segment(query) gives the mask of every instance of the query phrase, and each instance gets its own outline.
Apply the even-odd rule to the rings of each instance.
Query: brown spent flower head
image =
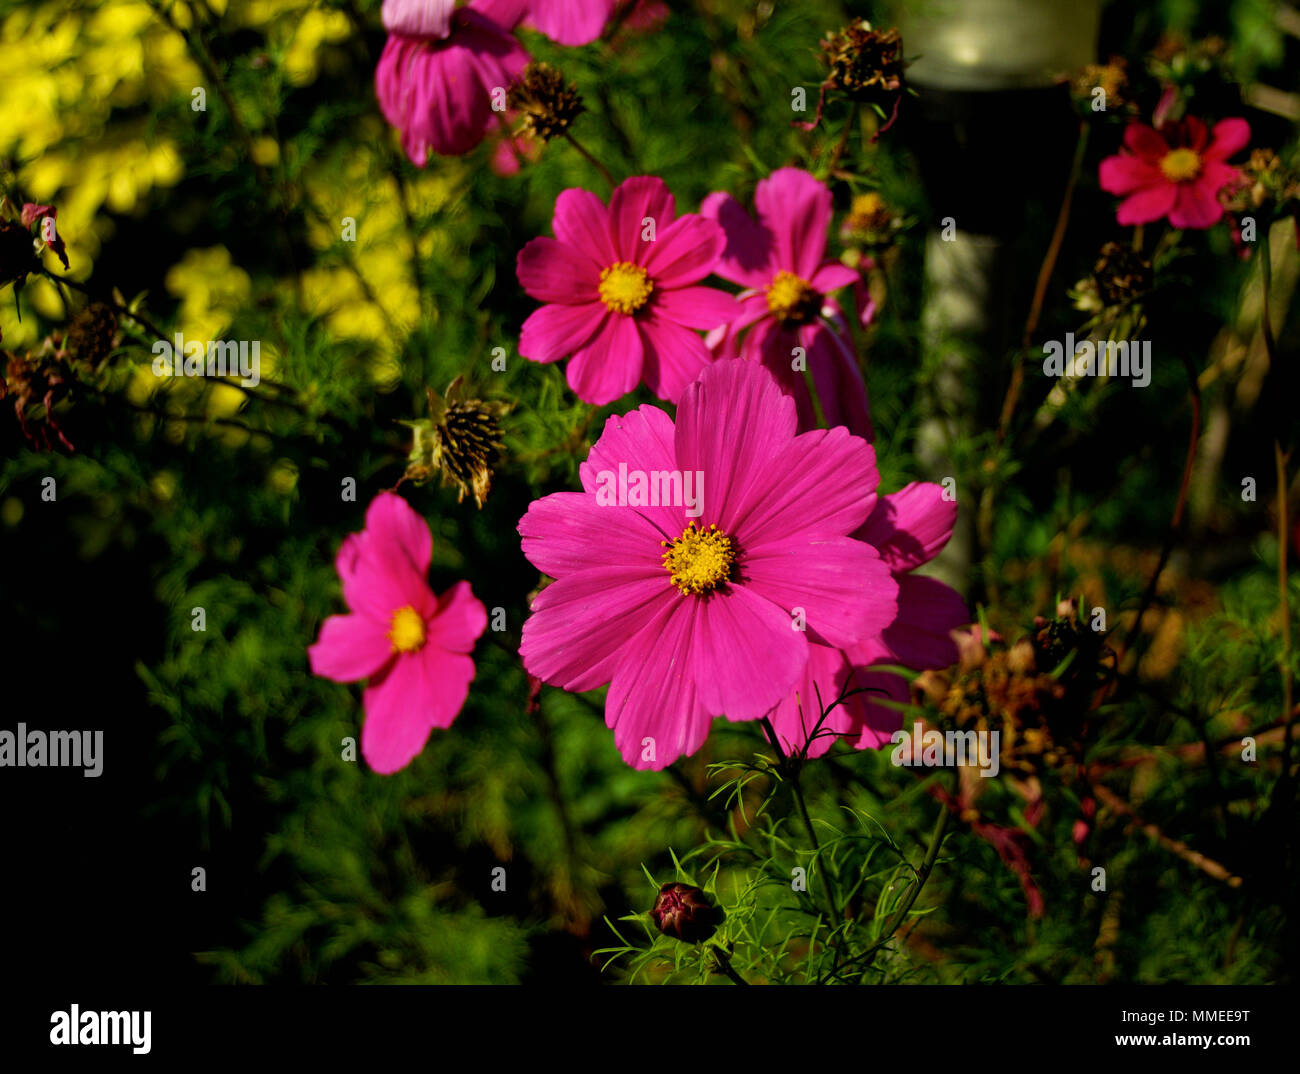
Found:
[[[1080,747],[1087,712],[1098,688],[1105,683],[1108,650],[1101,635],[1080,622],[1075,601],[1061,602],[1054,619],[1036,618],[1033,632],[1009,646],[995,634],[985,637],[979,626],[957,636],[960,664],[946,671],[926,671],[913,683],[917,699],[936,707],[944,722],[963,730],[999,731],[1002,766],[1024,775],[1033,775],[1045,768],[1059,768],[1075,757]],[[1052,673],[1073,653],[1069,663],[1055,678]]]
[[[111,307],[103,303],[95,302],[82,309],[73,320],[67,331],[65,346],[77,359],[97,368],[112,351],[116,344],[119,325],[117,315]]]
[[[441,398],[428,388],[430,418],[405,423],[413,429],[413,442],[403,480],[424,485],[441,471],[445,484],[454,484],[458,489],[458,503],[469,493],[473,494],[477,506],[481,509],[491,487],[492,469],[505,447],[498,418],[508,409],[502,403],[463,398],[461,378],[457,377],[449,387],[445,396]]]
[[[51,434],[70,451],[76,450],[65,434],[55,412],[56,403],[67,394],[69,378],[64,375],[67,371],[54,355],[24,354],[0,351],[0,361],[4,364],[3,378],[0,382],[0,399],[12,398],[22,435],[34,449],[49,452],[56,448]]]
[[[1116,306],[1136,299],[1150,291],[1153,283],[1153,273],[1151,261],[1127,245],[1108,241],[1101,249],[1093,270],[1093,276],[1098,296],[1105,307]]]
[[[859,20],[842,29],[829,34],[820,44],[829,69],[825,87],[843,93],[854,100],[878,104],[892,99],[904,89],[904,65],[901,36],[896,27],[883,31],[874,30],[867,20]]]
[[[700,888],[681,882],[669,882],[661,887],[651,913],[657,927],[663,933],[687,943],[700,943],[710,938],[722,921],[723,913],[708,900],[707,896]]]
[[[574,83],[566,83],[560,71],[543,62],[532,62],[524,70],[519,81],[512,86],[507,94],[507,104],[524,115],[524,129],[546,143],[566,133],[575,121],[586,109]]]

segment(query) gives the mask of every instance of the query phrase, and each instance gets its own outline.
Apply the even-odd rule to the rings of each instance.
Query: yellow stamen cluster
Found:
[[[645,305],[655,287],[644,268],[629,262],[618,262],[601,272],[598,288],[600,298],[610,311],[625,314],[632,314]]]
[[[412,653],[417,651],[424,645],[426,637],[424,620],[412,606],[404,606],[393,613],[390,630],[387,635],[396,653]]]
[[[1199,155],[1193,150],[1186,148],[1179,148],[1170,151],[1160,161],[1160,168],[1165,177],[1172,182],[1183,182],[1193,180],[1201,171],[1201,161]]]
[[[729,579],[735,558],[735,548],[731,539],[714,524],[703,530],[697,529],[696,523],[691,522],[680,537],[672,542],[660,542],[667,549],[662,558],[663,565],[669,572],[672,584],[683,594],[701,594],[711,591]]]
[[[821,307],[821,297],[806,280],[789,271],[781,270],[765,291],[769,310],[782,322],[807,323],[815,319]]]

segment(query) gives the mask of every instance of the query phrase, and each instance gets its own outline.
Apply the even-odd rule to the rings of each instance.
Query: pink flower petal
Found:
[[[395,610],[410,605],[426,619],[433,613],[435,602],[426,580],[432,549],[432,538],[428,526],[400,496],[384,491],[368,508],[365,531],[347,537],[340,548],[336,563],[347,607],[387,626]]]
[[[832,197],[828,188],[808,172],[789,167],[779,169],[758,184],[755,196],[755,204],[760,222],[776,237],[776,266],[810,281],[823,260],[832,213]]]
[[[1102,160],[1099,169],[1099,184],[1103,190],[1115,195],[1126,195],[1138,190],[1166,183],[1158,167],[1138,156],[1126,155],[1115,155]]]
[[[607,419],[600,437],[578,470],[583,488],[592,495],[599,489],[599,474],[604,471],[617,475],[621,464],[629,472],[638,470],[648,474],[677,471],[679,466],[675,452],[675,429],[672,419],[659,408],[646,405],[622,415],[612,415]],[[661,539],[676,540],[688,524],[682,506],[636,507],[636,512],[646,518],[658,531]]]
[[[724,714],[732,721],[758,720],[793,689],[808,660],[808,640],[803,632],[792,628],[792,620],[787,611],[759,593],[756,587],[734,584],[700,599],[688,596],[678,598],[696,604],[692,659],[700,702],[709,713]]]
[[[894,493],[880,497],[866,522],[854,535],[875,547],[892,570],[899,572],[911,570],[933,559],[951,538],[957,515],[957,502],[944,499],[942,485],[926,482],[913,482]]]
[[[638,575],[660,572],[666,586],[670,584],[667,570],[663,566],[661,541],[669,537],[637,508],[601,505],[590,493],[559,492],[534,501],[518,525],[524,555],[539,571],[556,578],[598,567],[626,567]],[[675,539],[685,527],[684,523],[675,530],[668,539]]]
[[[1246,120],[1239,118],[1228,118],[1217,123],[1213,129],[1211,143],[1203,155],[1208,160],[1225,160],[1245,148],[1249,143],[1251,135],[1250,127]]]
[[[361,738],[362,755],[377,774],[390,774],[404,768],[421,752],[433,728],[450,726],[463,704],[475,672],[473,661],[465,655],[447,653],[434,646],[427,645],[415,653],[399,655],[385,676],[369,685],[363,692],[365,715]]]
[[[706,500],[706,516],[717,519],[722,529],[736,535],[747,552],[756,553],[763,544],[783,542],[805,533],[820,538],[850,533],[863,524],[875,504],[879,479],[873,447],[840,426],[827,430],[814,430],[800,434],[762,462],[746,462],[752,478],[745,486],[723,486],[729,494],[723,500],[716,480]],[[757,368],[744,362],[746,368]]]
[[[675,200],[663,180],[653,176],[635,176],[622,183],[612,194],[609,209],[610,233],[613,246],[620,260],[644,265],[654,248],[654,242],[641,236],[653,234],[657,237],[666,231],[675,218]],[[650,233],[648,225],[652,220],[654,230]]]
[[[520,283],[530,296],[543,302],[571,305],[581,303],[599,302],[598,286],[601,266],[587,254],[575,247],[544,236],[531,239],[517,255],[517,275]]]
[[[889,706],[886,702],[902,705],[910,702],[910,693],[906,680],[895,674],[866,671],[856,668],[848,684],[850,689],[865,689],[866,693],[856,695],[847,702],[853,707],[854,723],[861,729],[854,746],[858,749],[881,749],[890,744],[893,736],[904,725],[905,715],[901,710]]]
[[[1177,184],[1175,204],[1169,214],[1170,224],[1177,228],[1205,229],[1214,225],[1223,215],[1224,209],[1217,197],[1217,188],[1212,181],[1207,182],[1205,176],[1201,176],[1194,182]]]
[[[608,317],[612,316],[600,301],[576,305],[551,304],[542,306],[527,318],[522,328],[519,345],[520,354],[534,361],[551,362],[570,354],[580,349],[602,330]]]
[[[698,282],[712,271],[725,246],[725,236],[718,223],[697,215],[684,215],[665,227],[658,228],[655,242],[651,244],[644,263],[657,288],[679,288]]]
[[[664,319],[653,312],[639,321],[644,351],[643,375],[646,386],[659,398],[674,402],[678,400],[685,389],[713,359],[702,338],[690,329]]]
[[[531,3],[537,0],[472,0],[468,7],[491,20],[504,30],[509,31],[513,30],[528,12]]]
[[[843,425],[853,434],[869,441],[874,437],[866,389],[851,343],[821,321],[801,329],[801,340],[807,353],[806,357],[826,422],[828,426]],[[806,394],[806,382],[803,387]]]
[[[821,720],[823,709],[831,705],[842,693],[851,669],[846,657],[840,649],[810,642],[808,663],[794,690],[773,709],[769,717],[784,751],[788,754],[801,752],[807,744],[807,756],[814,758],[826,754],[838,739],[850,735],[857,736],[858,727],[853,708],[849,702],[836,706]]]
[[[525,668],[543,681],[577,693],[608,683],[620,666],[620,654],[629,647],[637,632],[682,595],[672,588],[665,569],[657,564],[640,568],[600,565],[564,576],[542,590],[533,601],[532,612],[523,629],[520,652]],[[639,661],[653,645],[630,647]]]
[[[570,387],[584,401],[598,406],[607,404],[630,392],[641,380],[643,364],[643,345],[634,316],[613,313],[588,343],[571,358],[567,366],[566,375]]]
[[[655,316],[690,329],[709,330],[729,323],[741,315],[744,309],[735,297],[723,291],[703,286],[691,286],[655,292],[651,308]]]
[[[751,486],[758,486],[751,495],[760,498],[772,491],[765,472],[766,463],[790,449],[795,429],[795,409],[792,401],[781,392],[778,383],[757,364],[741,361],[713,362],[686,390],[679,404],[675,439],[676,457],[682,469],[705,472],[704,513],[700,524],[717,523],[730,534],[737,532],[730,520],[736,517]]]
[[[530,24],[557,43],[566,46],[581,46],[596,40],[601,34],[614,9],[614,0],[531,0],[529,18]]]
[[[555,204],[552,226],[556,239],[593,259],[601,269],[617,262],[619,257],[610,239],[609,224],[609,212],[605,205],[594,193],[580,188],[570,188],[560,193]]]
[[[476,641],[480,638],[487,626],[487,612],[483,604],[474,596],[469,582],[461,581],[454,584],[438,598],[437,609],[428,629],[427,642],[447,652],[469,654],[473,649]]]
[[[1169,151],[1169,146],[1165,139],[1151,127],[1141,123],[1134,122],[1129,124],[1124,133],[1123,140],[1128,149],[1151,164],[1156,165]]]
[[[1117,222],[1124,226],[1144,224],[1153,222],[1167,215],[1173,208],[1178,196],[1177,185],[1166,182],[1158,186],[1153,186],[1137,191],[1121,202],[1117,214]]]
[[[883,632],[880,641],[887,650],[886,654],[868,653],[851,648],[848,652],[856,665],[871,662],[895,663],[917,670],[947,668],[958,661],[957,647],[951,636],[952,631],[969,623],[971,616],[961,595],[947,585],[935,579],[918,575],[899,575],[898,580],[898,605],[896,618]]]
[[[323,622],[317,643],[307,648],[312,674],[340,682],[353,682],[370,677],[380,671],[393,656],[392,646],[382,627],[372,619],[356,614],[330,616]]]
[[[713,718],[700,702],[699,691],[692,670],[692,650],[695,640],[698,601],[682,599],[673,591],[674,600],[660,605],[654,618],[643,626],[613,677],[606,701],[606,723],[614,732],[615,745],[628,765],[641,770],[660,770],[682,756],[695,752],[704,744]]]
[[[446,38],[451,31],[451,18],[455,8],[455,0],[382,0],[381,19],[385,29],[391,33],[396,33],[411,37]]]
[[[775,237],[759,223],[729,194],[719,192],[708,195],[701,207],[701,215],[717,221],[723,228],[726,238],[726,245],[715,271],[720,277],[748,287],[763,288],[769,285],[776,273],[774,261],[776,249]]]
[[[744,553],[740,576],[742,584],[791,613],[801,608],[809,640],[843,648],[882,633],[897,616],[899,605],[899,585],[874,548],[850,537],[804,538],[765,543]]]
[[[834,262],[827,262],[818,268],[809,281],[814,290],[824,295],[859,282],[861,277],[858,271],[840,263]]]

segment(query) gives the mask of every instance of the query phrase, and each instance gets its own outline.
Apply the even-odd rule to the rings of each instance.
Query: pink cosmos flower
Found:
[[[673,401],[713,358],[697,331],[725,324],[736,312],[735,300],[723,291],[694,285],[710,273],[726,241],[719,225],[696,214],[676,217],[674,197],[659,177],[631,177],[614,190],[607,208],[596,195],[578,188],[565,190],[556,201],[553,223],[554,238],[533,238],[517,256],[517,277],[528,295],[545,303],[523,325],[519,353],[535,361],[550,362],[572,354],[566,372],[568,382],[580,399],[598,406],[611,402],[643,382],[660,398]]]
[[[506,89],[529,62],[529,56],[510,33],[523,16],[527,0],[474,0],[466,7],[456,8],[456,0],[383,0],[382,18],[389,35],[375,72],[376,92],[385,119],[402,133],[403,148],[413,163],[423,168],[430,152],[446,155],[463,154],[478,144],[494,121],[493,91]]]
[[[317,643],[307,649],[313,674],[339,682],[369,681],[363,693],[365,716],[361,742],[363,756],[374,771],[388,775],[406,766],[423,748],[433,728],[449,728],[462,707],[476,669],[469,654],[488,623],[484,606],[474,597],[468,582],[459,582],[437,597],[425,581],[432,555],[432,537],[428,525],[400,496],[384,491],[368,507],[364,531],[346,537],[335,561],[350,614],[330,616],[322,625]]]
[[[1251,132],[1245,119],[1233,118],[1222,120],[1209,133],[1201,119],[1189,116],[1178,122],[1167,123],[1158,131],[1140,122],[1131,122],[1123,134],[1126,151],[1102,160],[1099,174],[1100,186],[1109,193],[1124,196],[1116,216],[1120,225],[1143,225],[1167,216],[1174,227],[1202,229],[1215,225],[1225,212],[1217,196],[1220,190],[1240,176],[1238,171],[1225,161],[1247,145]]]
[[[853,536],[872,545],[892,571],[898,590],[898,614],[879,636],[844,648],[812,643],[808,667],[797,689],[780,703],[772,715],[773,727],[787,750],[799,751],[808,742],[808,756],[822,756],[837,738],[844,738],[860,749],[881,748],[904,723],[902,712],[879,701],[906,703],[910,697],[906,680],[896,674],[868,669],[879,664],[901,665],[917,671],[945,668],[957,662],[959,653],[950,632],[969,623],[970,617],[962,595],[938,580],[910,573],[937,555],[951,537],[958,505],[944,499],[942,487],[931,483],[912,483],[895,493],[879,498],[869,518]],[[859,688],[868,692],[854,694],[829,712],[824,722],[820,713],[844,693]]]
[[[810,371],[828,425],[846,425],[853,433],[872,439],[866,389],[856,359],[852,341],[838,305],[829,296],[831,292],[859,281],[858,272],[824,256],[833,209],[831,192],[808,172],[783,167],[758,184],[755,197],[756,221],[728,193],[711,193],[700,208],[703,215],[719,222],[726,234],[726,248],[715,270],[720,277],[742,285],[740,314],[722,331],[710,335],[717,357],[762,360],[797,402],[801,430],[816,427],[815,412],[799,361],[800,357]]]
[[[559,492],[535,501],[519,524],[524,554],[539,570],[557,579],[534,599],[520,649],[526,669],[546,683],[581,692],[609,683],[605,715],[623,759],[638,769],[660,769],[701,746],[716,715],[739,721],[760,719],[794,689],[808,662],[810,643],[844,648],[880,635],[896,617],[898,584],[874,547],[851,536],[875,507],[878,478],[872,446],[840,427],[797,434],[795,403],[757,363],[730,361],[712,364],[684,391],[675,421],[651,405],[611,418],[580,471],[584,492]],[[626,494],[613,495],[614,475],[626,472],[649,481],[628,479]],[[668,494],[694,481],[696,497]]]

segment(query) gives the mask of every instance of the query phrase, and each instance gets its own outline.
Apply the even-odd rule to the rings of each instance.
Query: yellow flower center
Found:
[[[412,653],[417,651],[425,644],[426,637],[424,620],[412,606],[405,606],[394,612],[388,636],[396,653]]]
[[[791,272],[783,270],[778,273],[766,291],[767,302],[770,310],[780,322],[792,322],[807,323],[815,318],[821,306],[820,297],[807,281]]]
[[[680,537],[671,543],[665,541],[660,543],[668,550],[663,554],[662,562],[669,572],[672,584],[683,594],[701,594],[711,591],[729,579],[735,556],[733,541],[714,524],[704,530],[696,529],[696,523],[691,522]]]
[[[1165,177],[1172,182],[1182,182],[1192,180],[1199,174],[1201,167],[1201,160],[1196,152],[1187,148],[1179,148],[1171,151],[1164,156],[1160,162],[1160,168]]]
[[[629,262],[618,262],[600,272],[599,294],[606,307],[613,312],[631,315],[647,303],[654,287],[644,268]]]

